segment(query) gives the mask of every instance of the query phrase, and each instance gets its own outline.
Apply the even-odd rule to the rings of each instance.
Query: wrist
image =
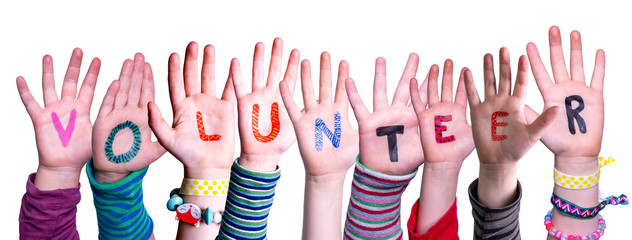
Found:
[[[242,152],[239,159],[239,165],[244,168],[248,170],[262,172],[272,172],[276,170],[278,161],[281,155],[277,155],[247,154]]]
[[[480,162],[479,169],[479,179],[483,179],[490,182],[501,182],[509,180],[517,180],[517,173],[518,161],[510,161],[512,162],[492,163],[488,163]]]
[[[491,164],[481,163],[479,171],[478,196],[479,203],[491,208],[500,208],[505,207],[512,203],[515,199],[518,184],[517,177],[517,163],[514,162],[510,163]]]
[[[572,175],[590,175],[595,173],[599,168],[599,159],[597,156],[583,157],[571,157],[561,156],[555,155],[555,169],[564,173]]]
[[[184,166],[184,178],[199,179],[224,179],[230,177],[230,168],[207,167],[190,167]]]
[[[47,167],[40,165],[37,170],[34,182],[33,183],[38,189],[43,191],[59,189],[72,188],[78,186],[82,168],[66,167],[57,167],[53,168]]]
[[[321,189],[342,188],[344,184],[344,181],[346,173],[335,173],[315,176],[308,174],[305,175],[305,180],[306,188]]]
[[[424,175],[426,172],[431,173],[435,173],[446,174],[446,177],[452,177],[456,176],[457,178],[461,167],[461,162],[437,162],[435,163],[431,162],[428,162],[424,163]]]
[[[115,183],[120,181],[127,177],[130,173],[121,173],[102,171],[97,170],[99,169],[94,168],[93,170],[93,174],[94,178],[97,182],[102,184],[107,183]]]

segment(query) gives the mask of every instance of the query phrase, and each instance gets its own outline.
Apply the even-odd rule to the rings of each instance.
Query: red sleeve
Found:
[[[458,222],[456,204],[456,198],[452,205],[440,220],[434,225],[424,234],[420,234],[415,232],[417,220],[418,207],[419,199],[412,207],[410,217],[407,224],[409,239],[414,240],[425,240],[429,239],[436,240],[448,240],[459,239],[458,234]]]

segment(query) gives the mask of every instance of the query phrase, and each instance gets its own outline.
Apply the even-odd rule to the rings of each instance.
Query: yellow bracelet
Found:
[[[200,179],[192,179],[184,178],[180,189],[179,194],[185,195],[208,196],[213,196],[226,195],[228,189],[229,179],[210,180]]]
[[[600,169],[608,164],[616,162],[614,158],[609,158],[599,157],[599,168],[596,173],[586,176],[574,176],[570,175],[560,172],[556,169],[554,169],[554,178],[555,184],[561,187],[568,189],[583,189],[590,188],[596,185],[599,181],[600,173]]]
[[[555,184],[561,187],[568,189],[583,189],[590,188],[596,185],[599,181],[600,169],[594,174],[586,176],[574,176],[570,175],[560,172],[556,169],[554,169],[554,178]]]

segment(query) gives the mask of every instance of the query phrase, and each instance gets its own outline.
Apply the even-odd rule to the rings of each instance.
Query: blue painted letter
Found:
[[[335,148],[338,148],[340,144],[341,134],[341,117],[339,112],[336,112],[335,114],[334,133],[327,127],[321,118],[317,118],[315,121],[315,144],[317,151],[321,151],[323,147],[323,139],[322,134],[324,133],[330,140]]]

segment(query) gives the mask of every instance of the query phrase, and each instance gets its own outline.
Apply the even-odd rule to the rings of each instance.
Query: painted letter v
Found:
[[[51,116],[52,118],[53,124],[58,133],[60,139],[62,143],[63,147],[67,147],[69,143],[71,137],[74,130],[76,115],[77,114],[75,109],[73,109],[70,114],[70,116],[68,124],[65,130],[62,125],[56,112],[52,112]]]

